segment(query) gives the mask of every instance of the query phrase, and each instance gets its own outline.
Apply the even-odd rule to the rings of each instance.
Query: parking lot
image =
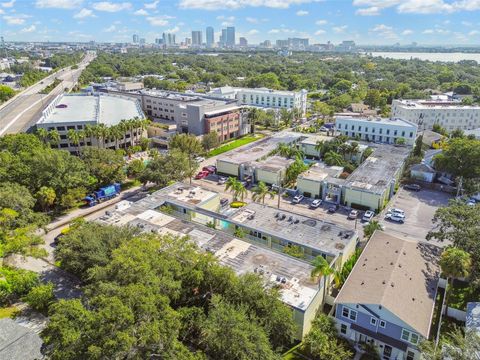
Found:
[[[423,189],[418,192],[400,189],[381,215],[381,222],[389,232],[395,233],[397,236],[417,240],[425,240],[427,234],[433,227],[432,220],[437,208],[447,205],[452,196],[443,192]],[[398,208],[404,210],[406,218],[403,224],[392,222],[384,219],[387,208]],[[436,245],[445,246],[443,242]]]

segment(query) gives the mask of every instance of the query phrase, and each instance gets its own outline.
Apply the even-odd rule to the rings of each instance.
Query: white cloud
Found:
[[[321,26],[326,24],[329,22],[326,20],[321,19],[323,20],[317,20],[315,23],[316,25]]]
[[[217,20],[222,21],[221,25],[224,26],[229,26],[233,25],[234,21],[235,21],[235,17],[233,16],[225,16],[221,15],[216,17]]]
[[[111,26],[102,30],[105,32],[114,32],[116,30],[116,26],[115,25],[111,25]]]
[[[146,9],[155,9],[157,6],[159,2],[160,1],[155,1],[151,3],[145,3],[144,6]]]
[[[21,30],[19,31],[22,33],[28,33],[32,32],[36,30],[36,26],[35,25],[31,25],[31,26],[24,28]]]
[[[451,31],[447,29],[444,29],[436,27],[435,29],[427,29],[422,32],[423,34],[427,34],[429,35],[433,34],[446,35],[451,34]]]
[[[398,13],[426,14],[445,13],[451,13],[461,11],[476,11],[480,9],[480,0],[458,0],[454,1],[448,0],[354,0],[352,5],[364,8],[357,10],[357,14],[364,15],[369,13],[376,13],[386,8],[395,7]],[[372,8],[377,8],[376,11]]]
[[[0,5],[5,8],[11,8],[13,7],[16,0],[12,0],[8,2],[2,2]]]
[[[180,8],[187,9],[219,10],[232,9],[238,9],[248,7],[262,7],[286,9],[293,5],[297,5],[321,1],[319,0],[180,0],[179,3]]]
[[[407,29],[405,29],[401,34],[405,36],[406,36],[410,35],[414,33],[413,30]]]
[[[167,26],[169,23],[168,19],[174,18],[170,16],[159,16],[153,17],[153,16],[151,17],[147,17],[147,21],[153,26]]]
[[[474,25],[470,22],[466,21],[462,21],[461,24],[464,26],[468,27],[472,27]]]
[[[134,15],[141,16],[147,16],[150,14],[144,9],[140,9],[136,11],[135,10]]]
[[[318,36],[321,35],[325,34],[327,32],[324,30],[320,29],[316,31],[315,34],[316,35]]]
[[[389,31],[393,30],[393,28],[384,24],[381,24],[377,25],[373,28],[370,30],[373,32],[380,32]]]
[[[130,9],[133,5],[129,2],[114,3],[114,2],[103,1],[101,2],[91,4],[93,8],[98,11],[113,12],[117,12]]]
[[[427,29],[422,32],[424,34],[433,34],[435,31],[432,29]]]
[[[399,5],[396,10],[400,13],[430,14],[437,13],[450,13],[454,11],[454,6],[451,4],[445,3],[444,0],[407,0]]]
[[[96,17],[93,13],[93,11],[89,9],[83,8],[78,12],[73,17],[77,19],[81,19],[89,17]]]
[[[256,29],[252,29],[248,31],[247,34],[248,35],[252,36],[257,34],[260,32]]]
[[[380,10],[380,8],[376,6],[372,6],[372,7],[358,9],[355,14],[357,15],[364,16],[376,16],[380,15],[381,8]]]
[[[178,25],[170,29],[168,29],[164,32],[169,33],[178,33],[180,31],[180,27]]]
[[[384,25],[386,24],[379,24],[369,30],[371,33],[375,33],[383,38],[394,39],[398,39],[398,35],[395,32],[392,26]]]
[[[30,16],[22,14],[19,14],[15,15],[7,15],[3,16],[3,18],[9,26],[10,25],[22,25],[24,24],[26,19],[30,17]]]
[[[75,8],[79,6],[83,3],[83,0],[37,0],[36,3],[36,7],[39,8],[52,8],[67,9],[71,9]]]
[[[4,10],[0,9],[0,15],[3,14],[4,14]]]
[[[248,17],[247,16],[246,21],[250,23],[256,24],[260,21],[256,18]]]
[[[341,25],[343,26],[339,26],[333,27],[333,31],[337,33],[344,33],[345,31],[348,27],[347,25]]]
[[[473,30],[469,32],[468,35],[471,36],[479,35],[480,33],[480,31],[476,30]]]
[[[299,16],[305,16],[309,14],[309,12],[304,10],[300,10],[296,12],[296,15]]]
[[[270,34],[276,34],[280,33],[280,30],[278,29],[272,29],[267,32]]]

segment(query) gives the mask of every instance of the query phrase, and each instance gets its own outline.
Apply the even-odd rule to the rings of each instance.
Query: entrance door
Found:
[[[390,359],[390,358],[392,354],[392,347],[387,345],[384,346],[383,357],[385,359]]]

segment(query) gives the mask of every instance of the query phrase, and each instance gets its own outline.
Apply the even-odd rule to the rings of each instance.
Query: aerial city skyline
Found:
[[[261,1],[250,3],[246,1],[193,1],[189,0],[144,2],[136,1],[115,2],[103,1],[87,2],[83,0],[39,0],[25,1],[11,0],[0,2],[1,33],[7,41],[65,41],[132,42],[132,34],[136,34],[147,43],[153,43],[164,33],[175,34],[177,44],[192,36],[192,31],[201,31],[206,43],[206,27],[212,28],[216,42],[222,35],[222,30],[235,26],[237,43],[242,36],[251,44],[259,44],[267,40],[272,41],[293,38],[307,38],[311,44],[328,42],[339,43],[344,40],[351,40],[359,44],[409,44],[413,42],[428,45],[474,45],[480,42],[479,17],[480,2],[438,0],[420,1],[416,0],[400,1],[359,0],[347,1],[286,0],[269,2]]]

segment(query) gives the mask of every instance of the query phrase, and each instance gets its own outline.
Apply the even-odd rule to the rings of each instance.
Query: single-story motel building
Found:
[[[133,203],[126,201],[119,203],[116,210],[97,219],[101,223],[120,226],[124,225],[135,226],[146,232],[186,236],[196,243],[200,249],[215,254],[221,263],[232,268],[238,275],[252,272],[260,275],[264,280],[267,287],[279,287],[281,295],[281,300],[292,309],[292,315],[297,325],[297,338],[301,339],[310,331],[311,323],[324,301],[323,292],[324,281],[311,278],[310,273],[313,268],[310,262],[315,256],[322,256],[334,267],[339,269],[354,252],[358,241],[358,233],[353,230],[348,230],[332,223],[311,218],[255,203],[250,203],[239,209],[227,208],[220,206],[220,194],[202,188],[181,183],[176,183]],[[294,245],[298,246],[304,254],[304,259],[295,258],[284,253],[283,248]],[[326,284],[332,283],[330,278]]]
[[[341,173],[338,167],[314,166],[297,178],[297,188],[300,193],[311,198],[317,198],[334,203],[360,209],[366,209],[380,211],[393,196],[400,179],[404,166],[405,161],[411,149],[409,147],[377,144],[372,144],[373,153],[362,163],[345,179],[338,177]]]

